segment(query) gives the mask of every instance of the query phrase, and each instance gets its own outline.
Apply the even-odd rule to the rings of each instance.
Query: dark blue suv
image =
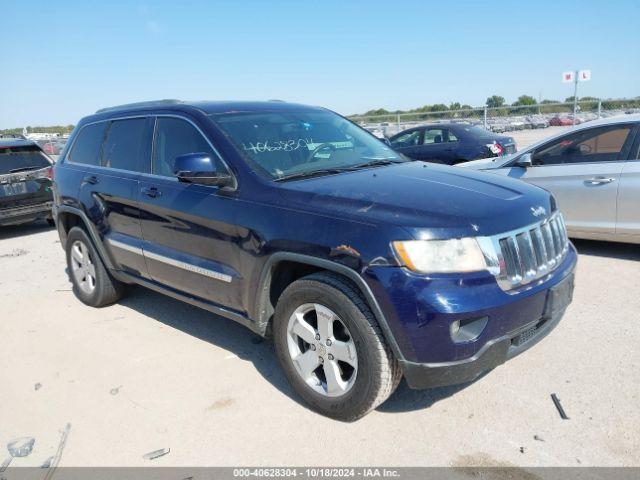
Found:
[[[239,322],[260,335],[273,337],[278,359],[292,387],[315,410],[340,420],[356,420],[384,401],[404,377],[411,388],[424,388],[470,381],[536,343],[557,324],[572,298],[576,252],[568,240],[562,218],[550,193],[517,180],[406,159],[353,123],[326,109],[279,102],[206,102],[155,101],[104,109],[80,121],[54,169],[54,214],[76,296],[86,304],[99,307],[119,300],[127,284],[139,284]]]

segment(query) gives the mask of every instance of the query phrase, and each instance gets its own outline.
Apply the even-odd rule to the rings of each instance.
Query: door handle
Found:
[[[152,198],[155,198],[161,196],[161,192],[155,187],[151,186],[153,187],[142,187],[141,189],[141,193],[148,196]]]
[[[93,185],[97,184],[99,183],[99,179],[97,176],[93,175],[89,175],[89,176],[84,177],[83,182],[86,183]]]
[[[586,183],[591,185],[595,185],[606,184],[614,182],[615,180],[614,178],[606,177],[595,177],[584,181]]]

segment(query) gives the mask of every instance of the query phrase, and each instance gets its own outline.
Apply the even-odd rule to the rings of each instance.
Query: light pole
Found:
[[[574,82],[573,107],[573,125],[577,124],[576,123],[577,108],[578,98],[577,94],[578,90],[578,82],[589,81],[591,78],[591,70],[581,70],[577,71],[563,72],[563,83],[567,83]]]
[[[574,71],[574,80],[573,111],[573,125],[575,126],[576,122],[577,108],[577,100],[578,78],[578,71]]]

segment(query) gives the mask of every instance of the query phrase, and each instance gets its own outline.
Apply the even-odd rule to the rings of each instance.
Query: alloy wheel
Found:
[[[301,305],[294,311],[289,320],[287,328],[287,339],[288,351],[296,371],[305,382],[316,392],[329,397],[338,397],[347,393],[354,385],[358,369],[357,353],[353,339],[348,329],[339,316],[326,306],[315,303]]]
[[[96,284],[96,270],[89,253],[89,249],[83,241],[76,240],[71,247],[71,260],[72,272],[77,285],[84,293],[91,294],[95,290]]]

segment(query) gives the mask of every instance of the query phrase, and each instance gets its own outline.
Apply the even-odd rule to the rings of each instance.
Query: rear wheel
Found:
[[[96,307],[104,306],[115,302],[121,298],[125,286],[115,279],[108,273],[93,244],[84,230],[78,227],[74,227],[69,232],[66,243],[66,249],[68,270],[75,295],[85,304]]]
[[[362,297],[351,284],[340,276],[326,272],[311,275],[292,283],[283,293],[278,301],[274,319],[274,341],[279,361],[292,387],[314,410],[333,418],[346,421],[357,420],[386,400],[397,386],[401,378],[400,368],[389,348],[375,318]]]

